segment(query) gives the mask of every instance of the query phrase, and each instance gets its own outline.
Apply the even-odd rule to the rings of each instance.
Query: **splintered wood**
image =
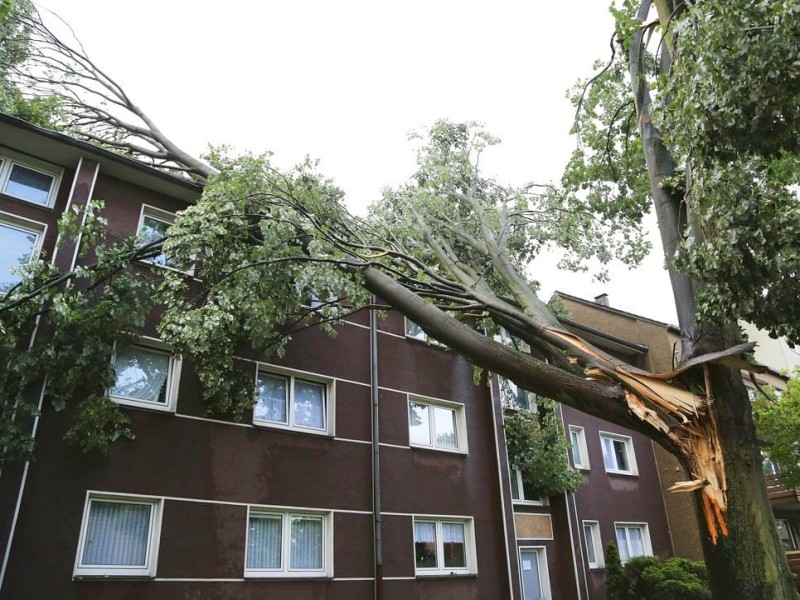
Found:
[[[752,349],[753,344],[744,344],[724,351],[697,357],[670,373],[652,374],[618,364],[602,354],[575,335],[560,330],[548,329],[549,333],[559,338],[585,357],[591,357],[593,364],[585,366],[585,377],[622,384],[625,391],[625,400],[630,411],[644,422],[668,436],[679,450],[684,464],[688,468],[691,480],[675,484],[669,490],[675,492],[700,491],[703,514],[712,543],[716,544],[720,536],[727,536],[727,491],[724,464],[720,445],[718,428],[712,411],[708,410],[711,398],[706,365],[710,363],[721,363],[738,368],[749,368],[748,364],[738,356]],[[698,396],[673,380],[691,368],[704,368],[706,387],[705,396]],[[570,357],[577,363],[578,357]],[[670,419],[675,422],[671,427]]]

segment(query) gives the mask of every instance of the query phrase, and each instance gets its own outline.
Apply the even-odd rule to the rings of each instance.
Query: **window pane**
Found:
[[[324,386],[314,383],[299,380],[295,380],[294,393],[294,419],[295,425],[320,429],[324,429],[324,403],[325,399]]]
[[[613,440],[614,453],[618,470],[625,471],[629,471],[626,443],[619,440]]]
[[[605,467],[608,469],[617,469],[615,460],[615,456],[613,451],[612,440],[603,436],[601,439],[602,445],[601,443],[602,448]]]
[[[417,568],[437,568],[436,543],[436,524],[433,522],[414,522],[415,547],[416,565]]]
[[[436,442],[436,446],[442,448],[458,448],[458,444],[456,432],[455,415],[455,410],[439,407],[433,407],[435,420]]]
[[[292,517],[291,518],[291,544],[290,569],[322,569],[322,539],[323,533],[322,518],[318,517]]]
[[[282,517],[278,515],[250,516],[249,523],[247,558],[247,569],[281,569],[281,561]]]
[[[628,550],[628,545],[625,533],[625,527],[616,527],[616,531],[617,545],[619,552],[621,561],[624,562],[628,561],[630,557]]]
[[[571,429],[570,433],[571,447],[573,459],[575,465],[579,465],[583,464],[580,445],[579,441],[579,435],[577,431]]]
[[[409,419],[410,443],[414,444],[431,445],[429,405],[411,402],[409,405]]]
[[[520,478],[520,474],[518,469],[512,468],[510,472],[511,490],[512,495],[512,499],[517,500],[521,500],[519,482]]]
[[[466,561],[466,552],[464,523],[442,523],[443,552],[444,556],[444,567],[457,568],[464,568],[467,566]]]
[[[258,374],[256,394],[257,398],[257,402],[254,408],[254,418],[258,420],[271,421],[281,423],[287,423],[287,397],[288,381],[286,378],[264,374]]]
[[[20,276],[11,272],[11,268],[19,268],[30,263],[33,249],[38,239],[37,233],[0,223],[0,293],[5,293],[22,280]]]
[[[597,564],[594,542],[592,527],[591,525],[583,525],[584,535],[587,552],[587,559],[590,564]]]
[[[643,542],[643,535],[641,527],[629,527],[627,529],[630,546],[630,557],[641,556],[645,554]]]
[[[33,203],[46,206],[48,202],[49,193],[53,182],[53,177],[18,165],[13,165],[9,179],[6,188],[6,193]]]
[[[406,336],[411,337],[422,340],[425,340],[427,336],[420,326],[413,322],[408,319],[405,319],[405,332]]]
[[[116,351],[114,362],[114,367],[116,371],[116,383],[110,391],[110,395],[130,399],[161,404],[166,404],[167,398],[167,385],[170,362],[170,356],[165,353],[134,346],[119,345]]]
[[[795,546],[792,534],[788,520],[782,519],[776,519],[776,524],[779,538],[784,546],[786,550],[794,550]]]
[[[536,489],[522,478],[522,483],[524,500],[531,501],[541,501],[541,495],[540,491]]]
[[[86,530],[82,560],[82,565],[113,566],[146,566],[152,505],[144,504],[133,504],[92,500],[90,504],[89,516]]]
[[[144,245],[155,242],[165,237],[169,225],[168,223],[147,215],[145,215],[142,221],[142,225],[138,233],[138,237],[141,245]],[[146,260],[150,263],[163,266],[168,264],[168,260],[165,254],[162,253],[152,258]]]

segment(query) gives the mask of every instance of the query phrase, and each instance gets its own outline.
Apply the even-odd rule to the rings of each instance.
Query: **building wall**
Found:
[[[82,453],[62,439],[71,422],[71,411],[56,412],[46,405],[38,424],[36,460],[27,465],[27,476],[21,489],[23,468],[9,467],[0,475],[0,531],[8,536],[15,525],[0,595],[4,598],[215,598],[365,599],[374,597],[374,566],[369,331],[364,313],[340,327],[335,340],[314,329],[296,335],[284,357],[243,356],[255,382],[257,364],[270,364],[325,378],[335,392],[333,435],[317,435],[254,425],[249,414],[240,422],[206,416],[200,385],[189,360],[183,362],[175,413],[125,407],[137,439],[115,443],[109,457]],[[471,366],[447,350],[405,338],[402,316],[392,314],[378,325],[384,599],[510,598],[511,575],[498,464],[496,408],[487,385],[474,385]],[[98,492],[157,498],[163,505],[156,577],[138,580],[74,578],[73,573],[87,494]],[[333,577],[287,580],[244,578],[248,506],[317,510],[330,514],[333,534]],[[42,209],[0,196],[0,209],[47,222],[47,253],[52,252],[57,214],[66,207],[70,194],[104,200],[111,235],[120,239],[136,233],[142,203],[172,212],[184,206],[183,200],[158,190],[157,177],[144,174],[135,183],[120,177],[116,159],[103,154],[99,176],[93,177],[96,164],[86,160],[76,186],[72,186],[73,169],[66,168],[55,209]],[[414,559],[414,516],[454,517],[473,521],[476,575],[417,577]],[[469,452],[453,453],[411,446],[409,438],[409,398],[417,396],[462,404]],[[80,152],[43,138],[41,151],[64,157],[62,165],[77,165]],[[142,334],[154,335],[158,314],[153,314]],[[14,506],[19,497],[21,505],[15,521]],[[68,252],[59,258],[69,264]]]

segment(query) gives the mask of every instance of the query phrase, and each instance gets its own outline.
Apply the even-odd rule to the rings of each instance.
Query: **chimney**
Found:
[[[594,298],[595,303],[604,306],[610,306],[609,301],[608,294],[604,293],[599,295]]]

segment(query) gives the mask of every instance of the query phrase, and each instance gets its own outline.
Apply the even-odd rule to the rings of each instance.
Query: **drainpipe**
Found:
[[[372,464],[374,533],[375,583],[375,600],[383,600],[383,572],[382,539],[381,492],[380,462],[379,425],[379,406],[377,334],[377,313],[376,309],[370,309],[370,387],[372,407],[372,452],[373,460]],[[377,299],[373,296],[371,303],[375,304]]]

